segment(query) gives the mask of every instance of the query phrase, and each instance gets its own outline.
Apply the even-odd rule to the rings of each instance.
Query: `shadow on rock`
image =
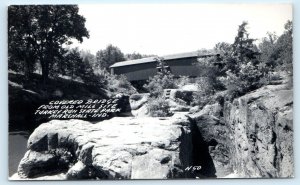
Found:
[[[217,177],[216,174],[216,169],[214,165],[213,160],[209,153],[209,149],[208,145],[204,140],[201,133],[199,131],[196,124],[194,124],[193,127],[192,131],[193,147],[193,165],[196,166],[201,166],[201,168],[199,171],[195,171],[195,175],[201,177],[209,178],[209,177],[213,178]]]

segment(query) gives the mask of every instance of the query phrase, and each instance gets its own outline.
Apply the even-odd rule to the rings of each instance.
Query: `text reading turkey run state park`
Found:
[[[110,114],[108,113],[114,113],[122,111],[117,107],[118,105],[118,99],[89,99],[87,100],[57,100],[51,101],[47,104],[42,104],[44,105],[39,106],[35,112],[35,115],[48,116],[48,118],[57,119],[63,119],[86,118],[93,118],[106,117]]]

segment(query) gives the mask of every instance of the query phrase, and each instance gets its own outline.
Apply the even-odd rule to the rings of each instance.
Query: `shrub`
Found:
[[[196,83],[199,89],[199,92],[206,94],[212,94],[214,92],[213,83],[211,83],[211,79],[207,77],[199,77],[195,79],[195,83]]]
[[[192,105],[197,105],[201,107],[205,106],[206,104],[210,102],[212,98],[211,97],[213,96],[214,92],[213,84],[211,83],[211,79],[208,77],[198,77],[197,79],[196,77],[195,83],[197,84],[199,91],[195,92],[192,97],[193,98]]]
[[[223,76],[225,75],[224,71],[222,71],[222,67],[220,61],[221,59],[217,56],[212,56],[214,57],[200,58],[199,58],[197,64],[196,62],[195,67],[197,67],[199,72],[199,76],[202,78],[205,78],[205,83],[211,84],[210,85],[210,89],[214,91],[220,90],[224,90],[225,88],[223,84],[219,81],[218,77]],[[196,78],[196,84],[197,82],[199,86],[200,85],[199,87],[203,86],[203,81],[199,83],[199,78]]]
[[[150,116],[155,117],[167,117],[172,115],[172,113],[170,111],[170,107],[167,101],[162,97],[151,97],[153,98],[149,98],[148,103],[147,105]]]
[[[144,87],[149,92],[151,97],[158,97],[163,94],[163,90],[166,89],[171,89],[178,88],[174,79],[174,75],[170,72],[168,68],[167,68],[163,58],[158,57],[154,59],[157,61],[157,68],[158,66],[160,70],[159,70],[158,74],[148,80],[148,84],[145,84]]]
[[[157,66],[159,70],[158,74],[148,80],[148,84],[145,84],[144,87],[150,93],[150,97],[148,102],[148,109],[151,116],[156,117],[163,117],[170,116],[171,114],[169,108],[170,110],[169,103],[162,97],[164,89],[173,89],[178,87],[175,81],[174,76],[169,70],[166,66],[166,65],[163,58],[159,58],[156,58],[157,64]]]
[[[283,78],[279,72],[275,72],[269,71],[261,80],[261,84],[269,85],[269,84],[273,85],[271,84],[280,84],[283,79]]]
[[[189,84],[190,82],[190,78],[187,76],[180,76],[179,78],[175,80],[175,83],[178,88],[180,88],[184,86],[185,85]]]
[[[82,77],[83,81],[86,85],[98,87],[105,88],[107,84],[107,80],[106,80],[105,76],[104,76],[100,74],[96,74],[92,73],[88,75],[86,75]]]
[[[149,79],[148,84],[145,84],[144,87],[150,94],[150,96],[154,97],[158,97],[158,96],[162,95],[164,89],[174,89],[178,87],[175,82],[174,79],[174,75],[170,74],[172,73],[169,73],[165,74],[160,74],[156,75],[153,77]]]
[[[108,75],[107,79],[108,83],[107,87],[110,94],[110,96],[114,96],[118,94],[126,95],[130,95],[138,92],[136,90],[127,79],[126,76],[122,75]]]
[[[175,96],[176,100],[175,98],[175,101],[180,104],[181,102],[182,101],[178,101],[178,99],[183,101],[184,102],[184,106],[185,104],[190,105],[193,100],[193,92],[191,91],[176,91]]]
[[[86,85],[97,87],[106,88],[107,82],[105,73],[95,73],[89,61],[85,60],[83,60],[77,67],[75,75],[79,77]]]
[[[227,88],[229,94],[231,93],[233,97],[232,98],[236,96],[240,96],[248,92],[256,89],[262,86],[264,83],[262,80],[264,75],[262,73],[257,67],[251,64],[251,61],[246,64],[247,65],[243,64],[240,66],[240,71],[238,74],[234,73],[230,70],[229,69],[226,73],[226,77],[220,78],[220,80]]]
[[[196,92],[194,93],[193,94],[193,100],[191,105],[193,106],[197,106],[196,105],[200,107],[201,108],[205,106],[207,104],[211,102],[211,100],[212,100],[210,95],[207,95],[201,92]]]

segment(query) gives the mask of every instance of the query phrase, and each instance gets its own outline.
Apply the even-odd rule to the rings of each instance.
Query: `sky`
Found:
[[[284,30],[284,25],[288,20],[292,20],[292,4],[255,4],[93,4],[79,5],[79,14],[83,15],[86,19],[86,27],[89,31],[90,35],[90,39],[84,39],[83,43],[74,43],[73,47],[77,46],[82,49],[87,50],[94,54],[100,49],[104,49],[109,44],[119,47],[123,53],[130,53],[137,52],[143,54],[148,54],[163,55],[194,51],[201,49],[211,49],[219,42],[225,42],[232,43],[237,33],[238,26],[244,21],[248,22],[248,30],[250,37],[260,40],[265,37],[267,32],[274,32],[278,35],[282,34]]]

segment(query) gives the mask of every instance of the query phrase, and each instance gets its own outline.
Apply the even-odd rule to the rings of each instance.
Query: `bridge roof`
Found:
[[[179,59],[188,58],[201,57],[205,57],[217,55],[213,53],[204,53],[200,51],[195,51],[193,52],[189,52],[176,54],[161,56],[165,61]],[[146,63],[156,62],[156,58],[159,56],[151,56],[153,57],[149,57],[140,59],[126,61],[118,62],[110,66],[110,68],[112,68],[124,66],[141,64]]]

